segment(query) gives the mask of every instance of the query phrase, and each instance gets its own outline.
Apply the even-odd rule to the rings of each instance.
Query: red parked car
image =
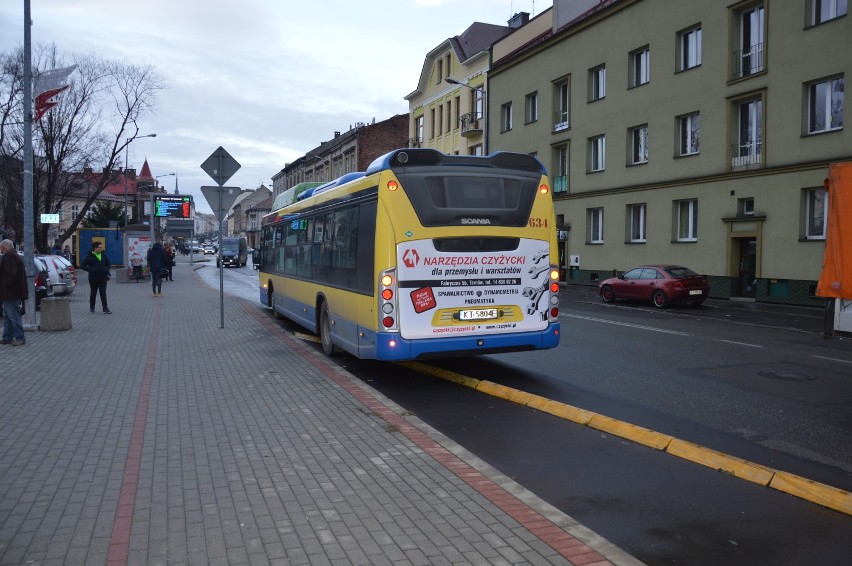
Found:
[[[709,294],[709,282],[706,276],[698,274],[687,267],[676,265],[644,265],[632,269],[617,277],[608,278],[599,284],[599,294],[604,302],[610,303],[618,299],[649,301],[657,308],[663,308],[672,303],[689,303],[697,306],[701,304]]]

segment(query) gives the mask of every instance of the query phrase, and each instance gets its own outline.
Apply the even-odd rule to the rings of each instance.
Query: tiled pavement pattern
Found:
[[[639,564],[636,560],[520,487],[283,331],[260,306],[226,296],[224,329],[220,328],[219,291],[205,287],[186,262],[175,267],[175,282],[163,283],[163,298],[153,298],[149,283],[109,284],[110,315],[88,312],[88,285],[84,280],[71,298],[73,329],[59,332],[28,332],[25,347],[0,346],[0,565],[241,564]]]

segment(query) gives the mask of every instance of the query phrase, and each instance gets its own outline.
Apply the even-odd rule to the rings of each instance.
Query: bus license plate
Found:
[[[495,308],[491,309],[486,309],[464,310],[460,311],[460,320],[475,320],[496,319],[498,316],[498,310]]]
[[[689,294],[692,295],[700,295],[704,292],[701,290],[690,290]]]

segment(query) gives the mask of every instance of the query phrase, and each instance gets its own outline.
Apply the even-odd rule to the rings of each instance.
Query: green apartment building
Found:
[[[847,0],[765,0],[727,3],[714,0],[554,0],[554,6],[492,45],[487,82],[487,151],[512,150],[536,155],[549,169],[562,241],[561,260],[572,283],[593,285],[614,273],[645,263],[678,263],[711,276],[713,297],[750,297],[760,301],[822,305],[814,293],[823,260],[827,198],[824,183],[830,162],[852,160],[852,135],[845,125],[845,78],[852,73],[852,22],[847,14]],[[452,77],[465,84],[469,76]]]

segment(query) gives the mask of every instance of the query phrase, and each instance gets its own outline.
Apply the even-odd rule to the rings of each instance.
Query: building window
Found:
[[[697,200],[692,199],[690,200],[676,201],[676,208],[677,230],[676,240],[680,242],[688,242],[697,240]]]
[[[444,118],[443,120],[444,113],[444,109],[443,105],[438,105],[437,109],[438,113],[437,122],[437,130],[436,135],[443,135],[443,130]]]
[[[552,180],[554,194],[559,193],[568,193],[568,178],[569,156],[569,146],[566,144],[555,148],[555,163],[553,169],[555,175]]]
[[[72,205],[71,208],[71,217],[72,221],[76,220],[79,214],[79,209],[80,209],[79,205]]]
[[[604,242],[604,208],[592,208],[587,210],[588,215],[589,237],[589,243],[600,244]]]
[[[415,147],[420,147],[424,140],[424,117],[425,116],[421,115],[415,118]]]
[[[837,18],[847,14],[848,4],[847,0],[810,0],[809,21],[810,25],[817,25]]]
[[[630,163],[634,165],[648,163],[648,126],[645,124],[630,129],[631,150]]]
[[[437,61],[436,75],[436,79],[435,84],[440,84],[442,81],[444,76],[443,63],[444,65],[443,57]]]
[[[446,131],[449,132],[453,129],[452,101],[450,99],[446,104],[446,122],[447,124]]]
[[[555,95],[556,107],[554,113],[554,122],[553,131],[558,132],[569,128],[569,98],[570,94],[569,81],[566,80],[555,84]]]
[[[589,168],[590,172],[604,171],[605,167],[605,136],[601,135],[596,137],[590,138],[588,142],[589,150]]]
[[[648,83],[650,79],[650,52],[647,46],[631,53],[629,62],[630,72],[630,76],[629,87],[636,87]]]
[[[826,233],[826,222],[828,211],[828,196],[825,189],[816,188],[806,190],[806,219],[805,234],[807,239],[825,239]]]
[[[754,216],[754,198],[752,197],[738,199],[737,206],[737,216]]]
[[[636,243],[646,243],[646,203],[641,204],[636,204],[628,205],[629,233],[629,242]]]
[[[431,107],[430,112],[430,139],[433,139],[435,136],[436,128],[435,113],[435,109]]]
[[[698,26],[682,32],[679,35],[679,65],[678,70],[682,71],[693,68],[700,65],[702,60],[702,28]]]
[[[808,120],[808,133],[815,133],[843,129],[845,77],[837,77],[821,82],[810,84],[808,88],[809,111]]]
[[[512,130],[512,104],[510,101],[509,103],[503,104],[501,108],[501,132],[506,132]]]
[[[763,108],[762,99],[758,97],[736,103],[737,119],[737,143],[734,144],[732,162],[734,168],[761,164],[762,146],[762,117]]]
[[[460,103],[461,97],[456,95],[455,102],[455,129],[459,128],[461,124]]]
[[[678,118],[679,126],[679,143],[678,154],[682,156],[698,154],[699,150],[700,126],[700,113],[693,113]]]
[[[763,3],[758,3],[750,6],[735,13],[734,21],[738,27],[732,35],[735,42],[733,54],[733,79],[744,77],[763,71],[765,67],[765,9]]]
[[[525,123],[532,123],[538,121],[538,92],[527,94],[525,100]]]
[[[605,65],[600,65],[589,70],[589,101],[595,101],[604,98],[606,94],[606,70]]]

